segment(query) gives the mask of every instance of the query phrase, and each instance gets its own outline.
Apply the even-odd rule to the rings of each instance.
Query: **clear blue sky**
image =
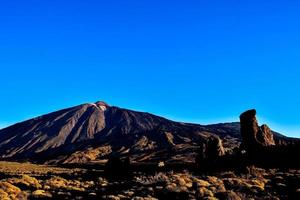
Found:
[[[230,121],[238,121],[238,115],[243,111],[250,108],[256,108],[261,122],[267,123],[274,129],[287,135],[300,137],[300,19],[300,1],[266,1],[234,1],[188,0],[182,1],[140,0],[133,1],[63,0],[38,0],[16,1],[12,0],[0,2],[0,93],[0,128],[14,123],[59,109],[83,103],[104,100],[110,104],[137,110],[146,111],[180,121],[196,122],[203,124]]]

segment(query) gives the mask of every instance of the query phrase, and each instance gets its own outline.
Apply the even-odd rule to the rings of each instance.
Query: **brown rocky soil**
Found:
[[[247,199],[299,199],[300,191],[300,170],[294,169],[281,170],[279,169],[271,169],[267,170],[254,167],[247,167],[244,172],[238,172],[230,171],[207,174],[196,174],[186,171],[180,171],[176,172],[163,169],[159,172],[148,174],[140,172],[135,172],[131,178],[125,179],[110,179],[106,178],[101,170],[71,169],[41,165],[0,162],[1,179],[0,180],[0,198],[4,199],[106,199],[122,200],[131,199],[144,200],[167,199],[206,199],[210,200],[221,199],[230,199],[234,200]]]

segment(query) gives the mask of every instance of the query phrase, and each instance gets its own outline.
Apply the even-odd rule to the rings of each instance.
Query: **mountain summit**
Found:
[[[131,156],[135,162],[166,161],[180,161],[189,162],[193,161],[199,144],[212,135],[217,135],[223,140],[225,149],[231,149],[239,145],[241,140],[239,123],[232,123],[211,125],[205,126],[194,124],[176,122],[148,113],[129,110],[109,105],[101,100],[95,103],[89,103],[65,109],[22,122],[1,130],[0,131],[0,156],[2,160],[22,160],[46,163],[80,163],[101,162],[113,153],[126,156]]]

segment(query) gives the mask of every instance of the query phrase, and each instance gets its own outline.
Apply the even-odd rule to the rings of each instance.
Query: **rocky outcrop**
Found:
[[[225,155],[225,151],[223,146],[222,141],[218,136],[211,136],[205,141],[207,142],[200,143],[199,151],[195,161],[198,168],[204,170],[208,170],[216,164],[217,159]]]
[[[207,148],[206,153],[208,158],[216,159],[218,157],[225,155],[225,151],[223,147],[222,141],[218,136],[212,137],[210,137],[207,142],[206,147]]]
[[[270,128],[265,124],[261,126],[257,136],[258,141],[264,146],[268,146],[275,145],[274,137],[272,132]]]
[[[226,123],[202,126],[195,124],[175,122],[149,113],[135,111],[112,106],[102,101],[93,103],[89,103],[65,109],[22,122],[0,130],[0,158],[3,160],[24,161],[28,161],[52,164],[64,163],[66,164],[75,163],[80,164],[84,163],[105,162],[112,152],[116,152],[121,155],[125,155],[129,154],[134,162],[157,162],[161,161],[176,162],[192,162],[195,158],[197,149],[205,149],[204,156],[210,157],[214,158],[224,154],[224,148],[228,151],[240,146],[241,139],[240,134],[240,123]],[[255,111],[249,111],[241,116],[242,126],[242,134],[246,145],[253,148],[257,143],[261,146],[266,146],[274,144],[273,136],[269,128],[266,126],[259,127],[255,117]],[[286,144],[287,139],[280,135],[280,143]],[[204,148],[198,148],[200,141],[207,146]],[[278,134],[274,133],[278,145]],[[211,138],[219,135],[219,138]]]
[[[273,134],[268,126],[266,125],[259,126],[256,117],[256,111],[257,110],[253,109],[245,112],[240,115],[241,134],[243,142],[243,147],[247,150],[251,151],[256,149],[260,147],[269,146],[275,145],[275,140],[274,142]]]

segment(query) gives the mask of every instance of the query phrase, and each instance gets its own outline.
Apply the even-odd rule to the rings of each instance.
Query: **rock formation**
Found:
[[[213,137],[213,136],[208,139],[206,148],[206,155],[208,159],[216,159],[218,157],[225,155],[225,151],[223,147],[222,140],[217,136]]]
[[[208,149],[209,155],[214,155],[209,157],[217,157],[224,154],[220,139],[222,139],[223,144],[227,151],[239,146],[241,141],[239,123],[227,123],[208,125],[202,125],[176,122],[148,113],[130,110],[113,106],[101,101],[98,102],[83,104],[44,115],[14,125],[0,130],[0,157],[2,160],[27,161],[54,164],[62,163],[66,164],[75,163],[80,164],[87,163],[104,162],[114,152],[118,152],[122,155],[129,155],[134,162],[156,162],[162,160],[172,162],[190,162],[195,159],[195,149],[204,149],[199,147],[199,143],[203,143]],[[271,133],[267,126],[258,127],[255,116],[255,112],[251,111],[242,115],[242,132],[244,140],[248,146],[258,143],[262,145],[275,144]],[[295,140],[274,133],[275,140],[279,143],[286,144],[290,143]],[[221,138],[210,139],[218,135]]]
[[[266,124],[264,124],[260,127],[260,131],[258,133],[257,137],[258,141],[260,141],[263,146],[268,146],[275,145],[275,143],[272,131],[271,130]]]
[[[243,146],[246,150],[251,151],[256,149],[260,147],[270,146],[275,145],[275,140],[274,142],[273,134],[268,126],[266,125],[259,126],[256,117],[256,111],[257,110],[253,109],[245,112],[240,115],[241,133],[242,138],[243,142]]]
[[[198,168],[203,170],[207,170],[213,166],[219,157],[223,156],[225,155],[225,151],[223,146],[222,141],[218,136],[210,136],[204,143],[200,143],[199,151],[197,156],[196,159],[196,164]]]

